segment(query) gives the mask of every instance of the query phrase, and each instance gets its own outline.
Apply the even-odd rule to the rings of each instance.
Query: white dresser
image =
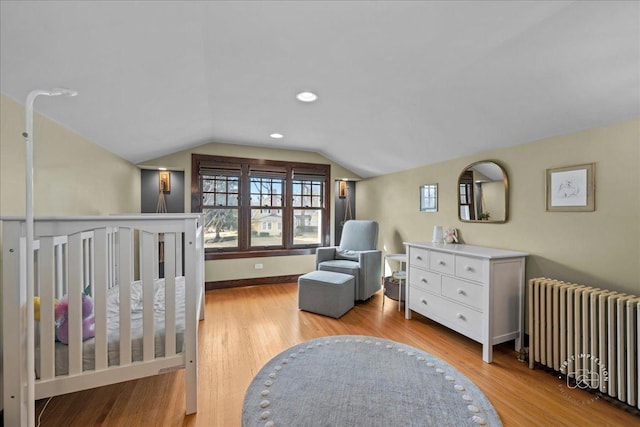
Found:
[[[493,345],[514,339],[516,350],[520,350],[523,330],[523,306],[526,253],[460,244],[449,244],[406,242],[407,252],[407,281],[405,317],[409,320],[413,311],[421,314],[483,344],[483,361],[491,363]]]

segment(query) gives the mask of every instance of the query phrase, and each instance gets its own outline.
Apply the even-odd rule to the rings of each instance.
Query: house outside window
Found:
[[[329,200],[330,165],[212,156],[192,154],[192,212],[202,212],[204,216],[206,258],[211,259],[315,253],[315,248],[329,244]]]

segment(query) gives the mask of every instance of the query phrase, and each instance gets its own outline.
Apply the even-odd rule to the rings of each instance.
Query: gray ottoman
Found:
[[[348,311],[354,306],[354,277],[350,275],[346,274],[328,271],[314,271],[303,275],[298,278],[298,309],[336,318],[340,317]]]

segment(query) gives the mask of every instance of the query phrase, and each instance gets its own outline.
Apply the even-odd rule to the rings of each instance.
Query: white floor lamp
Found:
[[[33,207],[33,147],[34,143],[33,134],[33,109],[35,100],[39,95],[48,96],[76,96],[78,92],[62,88],[49,90],[34,90],[29,93],[26,100],[26,132],[22,134],[26,139],[26,166],[25,170],[26,180],[26,239],[27,267],[26,275],[27,283],[26,295],[27,319],[27,372],[28,378],[26,402],[27,426],[35,426],[35,397],[34,342],[34,261],[34,230]]]

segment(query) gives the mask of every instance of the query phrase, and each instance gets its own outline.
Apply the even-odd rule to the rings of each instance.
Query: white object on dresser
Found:
[[[410,319],[412,310],[448,327],[482,344],[484,362],[491,363],[493,345],[514,339],[516,350],[521,348],[523,329],[523,305],[526,253],[460,244],[442,244],[411,242],[405,242],[407,249],[408,274],[406,292],[405,318]]]

